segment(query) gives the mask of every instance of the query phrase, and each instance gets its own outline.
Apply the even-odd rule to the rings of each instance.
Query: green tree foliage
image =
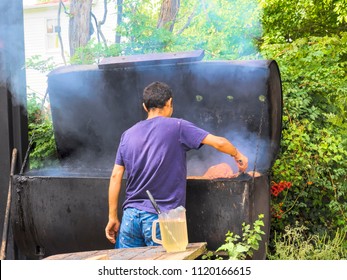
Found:
[[[183,15],[195,13],[190,25],[185,28],[186,20],[175,25],[176,31],[180,36],[181,41],[178,43],[188,42],[190,48],[194,49],[198,48],[205,49],[207,54],[207,59],[237,59],[244,56],[257,55],[257,50],[255,44],[256,40],[261,37],[260,15],[261,11],[255,0],[239,0],[233,1],[221,0],[219,1],[199,1],[195,2],[193,7],[182,7],[180,14],[182,18],[187,18]],[[183,30],[181,34],[179,30]]]
[[[271,43],[280,43],[289,42],[309,36],[316,36],[321,37],[326,36],[335,35],[347,30],[347,0],[288,0],[284,1],[280,0],[260,0],[260,3],[264,10],[263,25],[264,35],[262,39]]]
[[[347,125],[346,121],[347,113],[347,53],[346,10],[339,6],[346,1],[282,1],[270,0],[261,2],[264,7],[263,25],[264,31],[264,40],[261,46],[261,51],[265,58],[276,59],[281,69],[284,105],[282,149],[281,154],[273,168],[273,181],[291,181],[294,186],[272,200],[274,208],[281,208],[281,219],[273,218],[273,231],[283,230],[286,224],[293,224],[298,221],[306,226],[313,232],[318,233],[328,230],[332,232],[339,227],[347,228]]]
[[[90,44],[87,51],[82,51],[88,53],[89,60],[97,61],[101,56],[139,54],[159,52],[166,52],[204,49],[206,54],[206,59],[236,59],[245,56],[256,55],[258,51],[255,46],[255,42],[259,40],[262,32],[260,22],[260,16],[261,10],[256,0],[237,0],[233,1],[223,0],[203,1],[197,0],[181,1],[179,12],[176,18],[172,32],[164,28],[157,28],[157,23],[160,11],[161,0],[152,1],[146,0],[135,1],[123,0],[123,9],[122,24],[117,27],[117,33],[122,39],[120,44],[113,48],[114,52],[101,54],[97,51],[101,47],[95,47],[95,43]],[[72,62],[76,63],[83,63],[85,56],[77,55]]]

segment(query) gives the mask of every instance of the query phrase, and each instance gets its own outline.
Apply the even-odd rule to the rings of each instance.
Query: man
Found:
[[[139,122],[123,133],[117,152],[115,163],[110,180],[109,189],[109,220],[105,230],[106,236],[109,241],[116,244],[116,248],[137,247],[156,245],[151,239],[151,225],[158,217],[147,195],[146,190],[150,191],[162,212],[173,209],[181,205],[185,207],[186,191],[186,152],[192,149],[198,149],[205,144],[213,147],[219,151],[230,155],[234,158],[240,171],[244,172],[248,166],[248,159],[235,148],[226,138],[213,135],[189,122],[183,119],[171,118],[173,111],[173,105],[172,92],[168,85],[161,82],[153,82],[145,88],[143,94],[143,107],[148,115],[147,119]],[[126,194],[123,206],[123,216],[121,225],[117,215],[119,195],[123,176],[125,170],[127,173]]]

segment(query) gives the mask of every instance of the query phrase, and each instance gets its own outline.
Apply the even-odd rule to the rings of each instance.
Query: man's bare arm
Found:
[[[202,140],[202,144],[205,144],[211,146],[221,152],[228,154],[234,158],[238,167],[240,172],[245,172],[248,166],[248,158],[238,151],[234,145],[227,139],[223,137],[217,136],[210,134],[209,134]]]
[[[118,218],[118,204],[121,187],[122,180],[125,168],[124,167],[116,164],[113,169],[109,185],[108,201],[109,205],[109,220],[107,225],[105,229],[105,233],[107,238],[110,242],[115,243],[117,234],[120,226],[120,222]]]

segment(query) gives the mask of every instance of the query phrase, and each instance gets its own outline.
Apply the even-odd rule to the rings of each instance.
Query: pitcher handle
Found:
[[[154,220],[152,224],[152,239],[155,243],[162,244],[162,240],[158,239],[157,240],[156,233],[156,227],[159,221],[160,220]]]

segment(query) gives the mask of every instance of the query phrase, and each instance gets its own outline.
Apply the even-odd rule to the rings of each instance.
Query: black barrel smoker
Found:
[[[48,77],[48,88],[56,142],[61,161],[61,167],[26,172],[14,178],[15,189],[12,207],[12,223],[15,241],[20,250],[29,258],[40,258],[60,253],[113,248],[105,238],[104,231],[108,217],[108,185],[118,143],[122,132],[146,116],[142,108],[142,92],[144,87],[154,81],[163,81],[172,87],[174,94],[174,117],[186,119],[216,135],[227,137],[249,158],[249,171],[257,171],[262,174],[257,177],[242,176],[232,179],[187,179],[187,218],[189,242],[207,242],[207,249],[214,250],[224,243],[226,233],[230,231],[240,234],[242,222],[251,224],[258,218],[258,214],[264,214],[265,232],[260,248],[254,255],[254,259],[264,259],[266,244],[269,238],[270,216],[270,181],[268,173],[277,155],[280,143],[282,110],[282,95],[279,69],[275,61],[267,60],[245,61],[200,61],[203,51],[136,56],[105,59],[99,66],[66,66],[52,71]],[[201,176],[210,166],[225,162],[237,171],[232,158],[204,146],[200,150],[187,152],[188,176]],[[124,200],[124,187],[120,203]]]

